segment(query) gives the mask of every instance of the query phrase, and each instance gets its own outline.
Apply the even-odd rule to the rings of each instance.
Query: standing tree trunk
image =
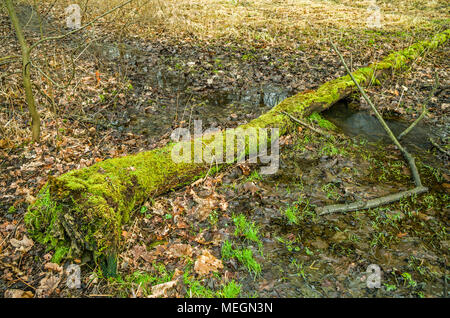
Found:
[[[11,22],[11,23],[15,30],[17,38],[21,47],[22,55],[22,68],[23,84],[25,92],[26,102],[31,116],[32,122],[32,139],[34,142],[38,142],[40,138],[40,118],[36,108],[35,101],[32,89],[31,76],[30,69],[31,65],[30,54],[30,49],[23,34],[23,31],[16,13],[12,0],[4,0]]]

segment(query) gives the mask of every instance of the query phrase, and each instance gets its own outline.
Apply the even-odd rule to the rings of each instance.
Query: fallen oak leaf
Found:
[[[169,247],[166,251],[166,255],[170,258],[190,257],[191,257],[193,253],[193,249],[192,248],[189,244],[173,244],[173,245]]]
[[[18,240],[14,238],[13,237],[10,241],[10,244],[18,251],[25,253],[29,251],[34,245],[34,242],[25,235],[24,235],[22,239],[23,240]]]
[[[51,263],[47,263],[44,265],[44,269],[56,272],[58,272],[58,273],[62,271],[63,270],[62,266],[57,265],[59,264],[53,263],[49,262]]]
[[[202,251],[202,255],[199,256],[196,261],[194,265],[194,269],[197,274],[202,275],[206,275],[210,273],[211,272],[216,272],[223,268],[223,264],[221,260],[213,256],[209,251],[205,249],[205,250]]]
[[[36,296],[39,297],[47,297],[51,295],[56,289],[61,281],[62,275],[54,275],[47,273],[45,277],[40,281],[40,285],[39,286],[36,290]]]

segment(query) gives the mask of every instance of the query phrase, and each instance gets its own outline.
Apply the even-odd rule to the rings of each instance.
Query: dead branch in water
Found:
[[[342,55],[334,43],[330,40],[331,45],[339,57],[347,72],[365,100],[370,106],[382,126],[393,142],[402,153],[405,159],[408,163],[416,186],[414,189],[397,193],[395,194],[366,201],[360,201],[348,204],[333,205],[317,208],[320,215],[337,212],[346,212],[364,209],[376,208],[376,207],[401,200],[403,198],[416,194],[427,192],[427,188],[422,186],[422,183],[416,166],[414,157],[409,154],[406,150],[399,142],[376,108],[375,106],[358,82],[354,77],[346,63]]]
[[[450,152],[446,150],[438,144],[436,140],[430,137],[429,140],[433,146],[443,153],[449,156],[450,156]]]

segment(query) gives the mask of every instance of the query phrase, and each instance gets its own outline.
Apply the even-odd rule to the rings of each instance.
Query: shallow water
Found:
[[[359,136],[373,142],[380,141],[389,143],[391,142],[389,137],[375,115],[371,115],[368,111],[352,109],[347,103],[340,103],[323,112],[323,116],[341,129],[344,134],[353,137]],[[426,150],[431,148],[432,144],[428,141],[430,136],[434,137],[437,131],[419,122],[410,133],[403,138],[402,142],[419,147]],[[410,123],[404,122],[399,120],[385,119],[385,121],[396,137],[402,132],[409,127]]]
[[[219,90],[206,96],[199,93],[194,94],[184,91],[187,85],[186,79],[178,77],[175,73],[160,69],[154,74],[150,73],[146,75],[148,83],[159,89],[170,90],[176,98],[176,102],[163,105],[154,105],[148,113],[140,111],[132,112],[127,128],[136,133],[144,134],[151,138],[160,136],[170,131],[172,127],[178,125],[178,123],[183,122],[184,127],[192,127],[193,120],[202,120],[204,130],[215,127],[225,128],[232,127],[248,122],[266,112],[293,93],[277,85],[256,86],[246,89]]]

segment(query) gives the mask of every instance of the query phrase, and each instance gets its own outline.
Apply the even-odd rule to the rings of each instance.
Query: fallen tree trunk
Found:
[[[119,246],[121,235],[121,227],[132,217],[134,209],[148,199],[203,176],[211,167],[211,160],[192,162],[180,162],[172,160],[172,151],[185,148],[191,150],[182,154],[189,159],[200,158],[208,152],[212,159],[225,156],[226,148],[227,132],[222,131],[192,140],[169,144],[162,148],[124,157],[106,160],[86,168],[69,172],[57,178],[50,178],[49,182],[41,190],[35,203],[30,206],[25,218],[29,231],[36,240],[55,249],[58,256],[79,256],[83,251],[94,252],[95,256],[110,254],[115,252]],[[314,112],[321,112],[358,90],[353,80],[347,75],[326,83],[314,91],[301,93],[286,99],[268,112],[246,124],[232,130],[239,135],[239,131],[254,128],[278,128],[281,136],[292,127],[291,119],[286,113],[302,118]],[[417,43],[399,52],[392,53],[380,62],[359,69],[352,73],[357,82],[362,86],[381,79],[391,71],[400,69],[419,56],[426,50],[433,49],[446,42],[450,34],[450,29],[428,40]],[[244,139],[241,144],[233,147],[243,147],[245,156],[251,154],[248,139]],[[272,136],[258,134],[256,138],[260,145],[270,141]],[[200,149],[194,146],[200,144]]]

